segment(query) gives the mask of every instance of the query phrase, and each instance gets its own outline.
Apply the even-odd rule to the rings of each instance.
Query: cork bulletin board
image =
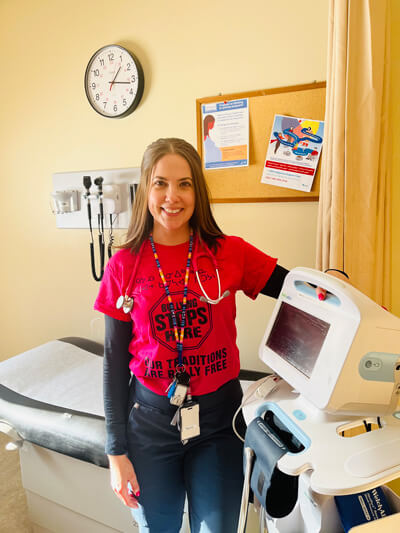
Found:
[[[317,120],[324,120],[326,83],[321,82],[310,84],[222,95],[200,98],[196,100],[197,135],[197,147],[202,160],[204,169],[203,144],[203,133],[201,108],[202,104],[249,98],[249,166],[225,169],[203,170],[211,193],[211,199],[213,203],[244,202],[286,201],[317,201],[319,197],[320,171],[321,163],[320,159],[316,175],[310,193],[261,183],[261,179],[271,131],[275,114],[285,115]]]

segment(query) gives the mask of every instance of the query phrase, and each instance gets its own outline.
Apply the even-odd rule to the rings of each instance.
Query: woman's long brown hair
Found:
[[[148,208],[148,198],[153,168],[162,157],[168,154],[178,154],[188,162],[191,170],[195,196],[195,206],[193,214],[190,220],[190,225],[201,241],[202,240],[215,252],[218,245],[218,241],[223,235],[213,216],[210,205],[209,193],[202,168],[200,156],[190,143],[178,138],[164,138],[159,139],[148,146],[143,156],[141,167],[141,176],[132,210],[131,220],[128,229],[126,240],[119,248],[128,248],[137,254],[143,242],[149,237],[153,227],[153,218]]]
[[[214,124],[215,123],[215,119],[214,116],[211,115],[207,115],[204,119],[203,124],[204,134],[204,138],[206,138],[209,134],[210,124]]]

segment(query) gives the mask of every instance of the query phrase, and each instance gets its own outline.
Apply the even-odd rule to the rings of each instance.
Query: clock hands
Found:
[[[115,81],[118,75],[120,70],[121,70],[121,65],[115,75],[113,80],[108,82],[109,84],[110,82],[110,92],[114,84],[129,84],[132,82],[128,81]]]
[[[110,88],[110,92],[115,81],[118,75],[120,70],[121,70],[121,64],[120,66],[114,77],[114,78],[111,83]]]

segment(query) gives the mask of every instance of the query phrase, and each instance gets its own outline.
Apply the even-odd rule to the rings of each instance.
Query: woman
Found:
[[[239,382],[239,354],[236,344],[235,311],[235,292],[241,289],[254,300],[260,291],[277,298],[287,271],[273,259],[239,238],[224,236],[212,215],[200,157],[191,145],[181,139],[161,139],[148,146],[143,158],[140,181],[126,242],[108,263],[94,308],[105,314],[104,396],[107,433],[106,453],[109,457],[112,487],[124,504],[130,507],[141,531],[178,533],[181,525],[185,494],[188,498],[191,532],[232,533],[236,531],[242,490],[242,444],[233,433],[231,426],[232,417],[240,403],[242,394]]]
[[[211,139],[210,135],[210,131],[214,128],[215,123],[215,119],[213,115],[207,115],[204,119],[203,123],[204,137],[204,142],[205,162],[208,163],[214,162],[218,162],[222,161],[222,153],[220,148],[216,146],[215,142]]]

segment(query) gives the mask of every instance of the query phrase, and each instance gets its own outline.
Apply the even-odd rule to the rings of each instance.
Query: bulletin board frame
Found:
[[[285,115],[316,120],[324,120],[325,106],[326,82],[314,82],[314,83],[245,92],[218,95],[196,99],[197,148],[202,160],[203,169],[210,192],[212,203],[259,202],[286,201],[318,201],[319,196],[321,157],[319,163],[311,191],[305,192],[261,183],[261,179],[271,131],[275,114]],[[203,141],[203,130],[201,105],[238,99],[249,98],[249,167],[243,167],[206,170],[204,166]]]

